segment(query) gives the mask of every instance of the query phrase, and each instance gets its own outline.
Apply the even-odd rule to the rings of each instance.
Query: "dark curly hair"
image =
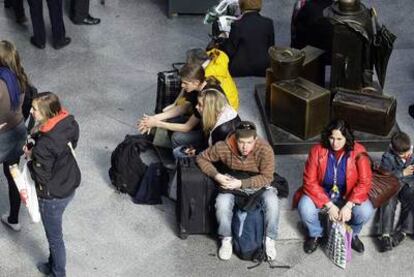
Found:
[[[330,122],[321,133],[321,144],[324,148],[331,149],[332,149],[329,141],[329,137],[332,135],[332,131],[335,130],[339,130],[345,138],[346,140],[345,145],[344,147],[346,152],[353,150],[355,139],[352,130],[347,122],[343,120],[338,119]]]

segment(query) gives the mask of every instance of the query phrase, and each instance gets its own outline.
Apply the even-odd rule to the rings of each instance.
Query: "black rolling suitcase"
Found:
[[[178,236],[183,239],[186,239],[189,234],[209,234],[216,231],[216,222],[214,208],[214,204],[217,192],[216,186],[213,180],[201,172],[195,162],[195,158],[186,158],[184,159],[179,159],[177,163],[177,193],[176,212],[178,228]]]
[[[157,91],[156,102],[155,113],[159,113],[162,112],[162,109],[175,101],[181,90],[181,82],[178,67],[184,64],[182,63],[173,63],[172,65],[173,69],[171,70],[159,72],[157,75]]]

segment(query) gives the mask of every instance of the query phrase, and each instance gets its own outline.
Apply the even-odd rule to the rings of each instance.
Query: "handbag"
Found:
[[[352,251],[351,247],[352,239],[352,230],[350,226],[346,224],[342,223],[337,223],[333,222],[331,226],[329,234],[328,241],[326,249],[326,253],[330,260],[332,260],[334,264],[338,266],[343,269],[345,269],[347,263],[351,261],[352,255]]]
[[[27,208],[30,216],[32,220],[32,222],[36,223],[40,222],[41,217],[40,216],[39,207],[35,184],[31,177],[29,169],[26,162],[23,167],[22,171],[18,168],[18,164],[14,164],[10,166],[10,172],[16,185],[20,195],[20,198]]]
[[[400,183],[397,177],[390,172],[384,169],[377,164],[373,162],[369,155],[365,152],[361,152],[363,153],[358,154],[356,158],[357,162],[361,156],[365,156],[369,159],[371,163],[372,173],[372,184],[371,189],[369,192],[369,198],[375,208],[378,208],[385,204],[396,194],[397,194],[400,188]]]
[[[168,130],[161,128],[156,128],[153,140],[153,145],[156,146],[164,148],[170,148],[172,147],[170,138],[168,134]]]

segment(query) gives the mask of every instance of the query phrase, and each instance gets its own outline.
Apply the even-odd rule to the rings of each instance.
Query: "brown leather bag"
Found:
[[[371,189],[369,193],[369,198],[375,208],[378,208],[387,203],[394,195],[398,193],[400,186],[399,179],[394,175],[390,172],[382,168],[377,164],[373,162],[369,155],[365,152],[356,155],[356,161],[363,156],[367,157],[370,161],[372,166],[372,185]]]
[[[354,91],[341,88],[336,88],[333,93],[335,95],[332,102],[332,106],[333,118],[338,119],[342,119],[348,122],[353,129],[356,130],[381,136],[387,136],[395,124],[396,120],[396,113],[397,103],[395,97],[392,96],[380,95],[377,92],[373,93],[371,89],[365,89],[362,91]]]

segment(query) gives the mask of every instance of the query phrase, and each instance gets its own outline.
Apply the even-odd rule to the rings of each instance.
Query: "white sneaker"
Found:
[[[275,240],[271,239],[271,238],[266,236],[265,242],[265,246],[266,254],[269,260],[274,260],[276,259],[276,255]]]
[[[231,258],[232,254],[232,237],[224,237],[221,242],[221,246],[218,253],[220,259],[223,260],[228,260]]]
[[[3,224],[4,224],[13,230],[16,231],[16,232],[21,230],[21,225],[19,223],[13,224],[8,222],[8,217],[10,217],[6,214],[5,214],[1,216],[1,220]]]

